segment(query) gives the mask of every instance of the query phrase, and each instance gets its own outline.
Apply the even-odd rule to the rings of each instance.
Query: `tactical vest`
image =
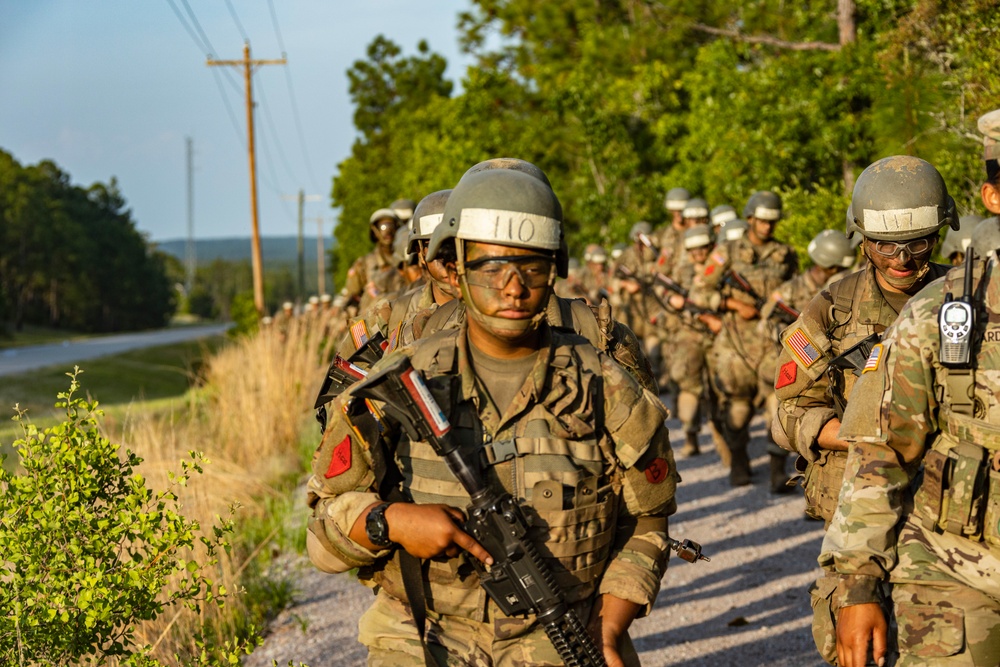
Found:
[[[781,285],[795,275],[796,267],[788,264],[788,256],[793,250],[786,245],[773,241],[762,248],[755,247],[747,238],[727,242],[730,266],[731,270],[741,275],[761,298],[765,298]],[[738,297],[752,303],[750,298],[738,289],[731,289],[729,295]]]
[[[977,314],[974,350],[976,359],[969,369],[951,369],[941,366],[935,358],[935,390],[941,400],[938,415],[938,433],[923,460],[923,477],[914,497],[914,514],[927,530],[949,533],[978,542],[984,541],[994,549],[1000,549],[1000,427],[983,419],[987,412],[981,400],[976,397],[975,370],[981,361],[987,361],[984,370],[993,370],[996,359],[983,358],[980,345],[989,326],[987,314],[981,306]],[[941,293],[962,294],[964,271],[954,271],[945,279]],[[982,288],[985,261],[975,263],[974,282]],[[983,304],[981,297],[974,302]]]
[[[611,441],[594,427],[603,423],[604,395],[600,360],[594,348],[575,335],[552,334],[553,351],[541,401],[530,405],[522,416],[497,433],[485,433],[475,404],[462,398],[457,360],[457,331],[447,331],[417,347],[412,358],[414,367],[424,372],[430,390],[447,411],[456,443],[467,459],[480,462],[488,485],[501,487],[521,501],[532,525],[532,536],[570,603],[591,599],[613,551],[621,483]],[[463,509],[471,502],[460,483],[426,442],[409,442],[404,436],[396,450],[396,460],[403,477],[404,492],[416,503],[443,503]],[[426,566],[427,607],[441,614],[456,615],[480,621],[485,619],[486,596],[465,554],[458,558],[431,559]],[[393,559],[374,575],[374,581],[397,599],[406,600],[397,560]]]

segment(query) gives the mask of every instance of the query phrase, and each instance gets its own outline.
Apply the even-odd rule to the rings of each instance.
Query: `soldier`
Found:
[[[720,244],[724,243],[728,241],[733,241],[744,237],[748,228],[747,222],[740,218],[735,218],[720,224],[716,230],[716,242]]]
[[[704,270],[695,277],[695,287],[690,296],[697,306],[723,311],[721,332],[715,338],[709,360],[710,374],[716,399],[713,420],[730,453],[730,482],[732,486],[744,486],[752,481],[747,447],[749,443],[749,426],[754,410],[754,399],[758,396],[760,364],[771,342],[758,328],[762,298],[797,273],[798,262],[795,250],[774,240],[773,233],[782,213],[780,196],[764,190],[751,196],[743,210],[749,229],[746,236],[717,246],[711,254]],[[738,287],[738,280],[746,281],[746,286]]]
[[[937,169],[919,158],[898,156],[883,159],[868,167],[858,178],[853,193],[851,211],[865,211],[852,219],[850,232],[861,234],[868,267],[831,285],[808,304],[797,322],[782,334],[782,351],[777,361],[775,384],[779,406],[772,430],[775,442],[805,459],[805,488],[808,513],[829,523],[836,505],[846,459],[846,444],[836,437],[843,411],[857,376],[849,362],[853,359],[865,360],[866,353],[845,354],[864,341],[869,348],[898,315],[906,301],[930,281],[945,274],[946,267],[929,262],[940,229],[949,218],[916,217],[895,228],[883,219],[898,209],[926,206],[942,212],[953,210],[953,202]]]
[[[911,298],[881,344],[873,348],[850,401],[839,436],[850,444],[846,476],[836,514],[824,540],[820,564],[836,576],[835,609],[839,609],[836,648],[840,666],[863,666],[870,651],[877,664],[883,664],[890,650],[885,619],[876,593],[886,579],[892,583],[892,599],[898,634],[899,666],[1000,665],[1000,392],[995,378],[1000,365],[996,351],[1000,335],[1000,264],[996,248],[975,248],[985,256],[974,263],[969,285],[964,267],[956,267]],[[979,128],[986,136],[985,154],[987,179],[980,189],[983,201],[989,211],[1000,213],[1000,109],[980,118]],[[930,215],[939,219],[953,213],[948,210],[912,207],[913,218]],[[905,201],[899,201],[896,219],[906,211]]]
[[[830,524],[844,477],[847,443],[837,437],[841,417],[855,382],[864,367],[865,347],[870,348],[892,323],[909,298],[930,281],[945,274],[946,267],[929,262],[940,227],[948,223],[955,206],[937,169],[919,158],[896,156],[873,163],[858,178],[852,195],[850,233],[861,235],[869,266],[830,285],[807,305],[796,322],[782,333],[782,349],[776,363],[775,394],[780,404],[771,430],[776,443],[801,457],[795,467],[803,471],[807,514]],[[832,663],[836,659],[830,601],[836,580],[822,576],[810,590],[814,609],[813,636],[823,657]],[[891,222],[898,211],[933,211],[934,215],[901,216],[904,226]]]
[[[682,296],[673,294],[670,298],[671,305],[680,312],[679,324],[670,341],[674,351],[670,358],[670,379],[677,387],[677,417],[681,422],[685,435],[685,444],[681,451],[683,456],[693,456],[700,453],[698,437],[702,422],[701,403],[706,390],[707,356],[714,340],[713,328],[721,329],[721,322],[717,317],[684,309],[686,304]],[[709,254],[714,247],[711,230],[707,224],[699,224],[685,230],[684,245],[689,259],[681,267],[676,281],[685,289],[690,290],[693,286],[695,275],[704,271]],[[707,318],[714,320],[710,325]]]
[[[581,273],[580,284],[588,303],[592,305],[599,305],[603,299],[611,300],[611,282],[607,267],[608,257],[604,248],[597,244],[590,244],[585,248],[584,257],[584,267]]]
[[[657,269],[660,273],[676,279],[675,272],[677,268],[685,260],[684,237],[684,232],[693,225],[707,222],[709,212],[707,203],[701,198],[689,198],[682,208],[679,215],[673,210],[674,216],[672,222],[660,232],[657,242],[660,254],[657,260]],[[668,195],[668,203],[671,201]]]
[[[448,199],[444,220],[457,225],[454,285],[460,290],[468,314],[461,326],[420,340],[384,359],[374,371],[405,354],[420,373],[453,427],[451,433],[463,455],[481,461],[489,487],[511,493],[535,523],[530,538],[551,565],[566,600],[583,619],[609,664],[639,664],[626,632],[632,619],[651,610],[667,563],[667,517],[675,511],[676,475],[661,403],[612,360],[578,336],[546,325],[545,310],[557,273],[562,208],[551,189],[538,179],[514,170],[490,170],[464,177]],[[308,495],[312,514],[306,539],[311,560],[324,572],[344,572],[358,567],[358,577],[378,591],[373,605],[361,618],[359,640],[369,648],[369,665],[425,665],[425,650],[437,664],[554,665],[563,663],[535,617],[507,617],[483,591],[469,559],[493,563],[487,551],[461,527],[469,496],[429,444],[397,437],[390,423],[384,433],[401,477],[389,503],[375,492],[382,473],[371,457],[373,443],[363,440],[337,408],[314,459]],[[414,572],[425,595],[424,606],[407,598],[406,572]],[[532,223],[529,230],[494,225],[497,214]],[[401,563],[414,557],[425,561],[410,569]],[[350,390],[336,400],[341,407],[351,400]],[[425,613],[429,626],[425,635],[418,630]]]
[[[941,256],[949,261],[951,265],[956,266],[961,265],[964,261],[965,254],[971,242],[973,234],[978,224],[984,219],[980,216],[972,214],[960,217],[958,230],[949,228],[941,245]]]
[[[813,263],[809,269],[780,286],[771,294],[761,313],[761,326],[765,328],[774,345],[768,349],[764,360],[761,364],[760,391],[765,398],[766,429],[770,432],[773,419],[777,411],[777,400],[775,396],[774,381],[781,344],[780,331],[796,319],[796,313],[803,311],[811,300],[832,282],[839,280],[853,263],[856,253],[846,236],[839,231],[826,229],[819,233],[808,245],[807,252]],[[787,485],[789,479],[785,472],[786,451],[772,442],[768,447],[771,454],[771,493],[786,493],[793,489]]]
[[[727,204],[724,204],[713,207],[710,213],[710,217],[712,229],[717,231],[720,226],[728,222],[738,218],[736,210],[731,206]]]
[[[375,289],[371,282],[372,278],[379,272],[394,265],[393,254],[393,242],[400,222],[394,210],[382,208],[375,211],[370,218],[369,239],[377,245],[372,252],[355,260],[347,273],[344,287],[338,295],[334,303],[335,308],[343,310],[349,307],[357,307],[364,293]],[[373,298],[379,294],[371,294]]]
[[[647,221],[640,221],[633,224],[629,236],[632,243],[624,250],[617,264],[631,275],[625,278],[619,271],[625,299],[625,313],[629,327],[643,344],[643,350],[653,369],[654,378],[660,378],[664,370],[660,346],[660,331],[654,321],[664,311],[652,292],[652,275],[657,269],[658,253],[656,249],[642,242],[642,238],[648,239],[653,227]]]
[[[670,213],[670,220],[668,226],[665,231],[671,226],[679,226],[682,222],[682,213],[690,197],[690,193],[684,187],[674,187],[667,192],[664,202],[665,209]]]

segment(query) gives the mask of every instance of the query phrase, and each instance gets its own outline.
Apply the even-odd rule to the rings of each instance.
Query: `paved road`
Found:
[[[17,374],[57,364],[68,366],[87,360],[133,350],[177,343],[220,334],[227,330],[232,324],[215,324],[153,331],[112,335],[76,340],[66,340],[61,343],[13,348],[0,351],[0,376]]]

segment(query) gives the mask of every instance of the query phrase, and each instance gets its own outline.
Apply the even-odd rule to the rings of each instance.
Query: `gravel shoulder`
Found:
[[[755,418],[751,454],[754,471],[754,485],[732,490],[706,428],[701,432],[702,455],[677,461],[683,481],[678,490],[679,510],[671,519],[670,535],[700,542],[711,561],[692,564],[672,558],[654,609],[648,617],[636,620],[629,632],[646,667],[707,667],[711,665],[820,667],[825,664],[817,654],[810,632],[811,612],[807,589],[818,573],[816,562],[822,540],[822,523],[804,520],[802,492],[777,497],[768,493],[766,442],[762,418]],[[297,603],[282,613],[272,625],[264,644],[241,663],[248,667],[305,663],[312,667],[345,667],[365,664],[366,651],[356,640],[358,619],[371,602],[372,592],[348,576],[320,574],[305,559],[294,563],[298,590]],[[679,422],[668,421],[675,451],[683,445]]]

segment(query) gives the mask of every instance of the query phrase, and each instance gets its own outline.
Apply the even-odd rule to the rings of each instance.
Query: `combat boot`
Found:
[[[788,484],[790,479],[785,470],[787,454],[780,454],[770,453],[770,492],[773,494],[783,494],[790,493],[794,488]]]
[[[750,463],[746,446],[730,447],[731,456],[730,479],[730,485],[733,487],[745,486],[751,484],[751,470]]]
[[[686,432],[686,440],[681,452],[682,456],[687,457],[695,456],[700,454],[700,449],[698,441],[698,436],[697,432]]]

